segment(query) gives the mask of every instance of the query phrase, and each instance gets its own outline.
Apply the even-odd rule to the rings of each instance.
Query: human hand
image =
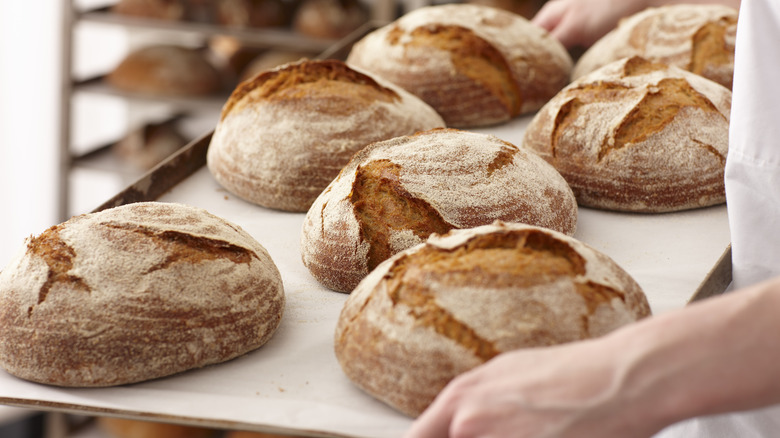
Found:
[[[576,46],[589,47],[608,32],[615,28],[621,18],[631,15],[646,8],[649,2],[645,0],[549,0],[532,19],[533,23],[547,30],[567,48],[571,48]]]
[[[623,390],[623,375],[614,354],[609,354],[608,345],[598,340],[579,342],[552,347],[521,350],[503,354],[483,365],[454,379],[412,426],[404,438],[534,437],[565,438],[649,437],[664,426],[647,412],[634,409],[637,405]]]

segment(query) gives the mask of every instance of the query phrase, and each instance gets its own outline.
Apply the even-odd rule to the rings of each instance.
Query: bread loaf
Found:
[[[315,201],[304,220],[301,246],[303,263],[317,280],[331,289],[348,293],[377,265],[394,254],[424,241],[433,233],[443,234],[452,229],[486,225],[498,220],[529,223],[573,234],[576,228],[577,205],[570,188],[554,168],[532,153],[488,135],[450,129],[437,129],[372,144],[356,154],[340,174]]]
[[[572,75],[574,79],[581,77],[607,64],[625,57],[640,56],[652,61],[666,63],[706,77],[730,89],[733,81],[734,53],[738,12],[732,8],[715,4],[680,4],[647,9],[621,21],[618,27],[603,37],[584,53],[575,66]]]
[[[618,61],[577,80],[557,95],[538,112],[525,131],[524,145],[537,152],[557,169],[570,184],[580,205],[611,210],[654,213],[682,210],[725,203],[724,171],[727,152],[731,96],[730,90],[712,81],[684,70],[635,57]]]
[[[171,45],[151,45],[136,50],[128,54],[106,77],[106,81],[110,84],[125,91],[155,95],[170,96],[201,96],[217,92],[221,89],[221,79],[216,69],[210,64],[199,50],[186,47]]]
[[[266,250],[248,234],[238,227],[203,210],[183,205],[151,202],[133,204],[75,217],[29,239],[24,249],[0,274],[0,365],[12,375],[35,382],[68,387],[94,387],[118,385],[148,380],[231,359],[262,346],[274,333],[281,320],[285,299],[280,274]]]
[[[483,126],[504,122],[520,114],[535,111],[568,83],[572,61],[566,50],[558,41],[523,17],[509,12],[485,6],[466,4],[447,4],[416,9],[392,23],[369,34],[355,44],[347,58],[347,62],[383,77],[420,97],[440,113],[449,127],[461,128]]]
[[[333,179],[354,153],[372,142],[443,126],[443,121],[435,111],[419,99],[396,86],[351,68],[339,60],[303,61],[263,72],[238,86],[225,105],[210,144],[207,157],[208,168],[220,184],[233,193],[249,201],[265,207],[290,211],[306,211],[317,196]]]
[[[527,225],[498,223],[467,230],[453,230],[449,235],[431,237],[427,242],[400,253],[383,263],[361,282],[348,298],[339,317],[335,334],[335,354],[346,376],[370,395],[411,416],[419,415],[452,378],[481,364],[501,353],[517,349],[553,345],[600,336],[650,314],[646,297],[632,277],[605,255],[574,239],[553,231]]]

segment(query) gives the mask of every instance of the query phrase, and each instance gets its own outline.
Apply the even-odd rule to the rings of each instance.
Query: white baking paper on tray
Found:
[[[300,232],[304,215],[269,210],[243,201],[222,189],[204,167],[164,195],[160,201],[184,203],[204,208],[244,228],[266,247],[282,274],[287,300],[283,322],[270,342],[256,351],[229,362],[153,381],[113,388],[91,389],[65,389],[25,382],[0,371],[0,402],[74,411],[213,425],[227,428],[290,432],[308,436],[399,437],[411,423],[410,419],[363,393],[350,383],[342,373],[333,353],[333,335],[338,315],[347,296],[324,288],[313,279],[301,262],[299,248]],[[627,214],[581,209],[576,237],[610,256],[633,276],[644,289],[654,312],[659,313],[684,306],[729,244],[729,232],[725,205],[686,212],[657,215]],[[522,118],[506,125],[482,130],[519,145],[529,118]]]

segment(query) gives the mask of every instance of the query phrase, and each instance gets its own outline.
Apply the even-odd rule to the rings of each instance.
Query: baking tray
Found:
[[[49,411],[111,416],[314,437],[400,437],[412,420],[360,391],[345,378],[333,354],[333,331],[346,295],[325,289],[314,280],[300,261],[299,240],[304,214],[275,211],[250,204],[221,189],[204,165],[211,133],[195,140],[95,210],[141,201],[179,202],[202,207],[241,226],[265,246],[282,274],[287,300],[283,321],[273,339],[258,350],[228,362],[138,384],[96,389],[66,389],[26,382],[0,371],[0,403]],[[655,314],[683,307],[692,299],[699,299],[722,292],[730,280],[729,236],[726,209],[725,205],[684,212],[654,215],[618,213],[580,208],[576,237],[610,256],[637,280],[645,291]],[[478,130],[519,145],[529,116],[500,126]]]

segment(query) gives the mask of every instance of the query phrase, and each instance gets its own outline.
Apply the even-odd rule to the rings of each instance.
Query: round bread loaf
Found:
[[[681,69],[634,57],[618,61],[575,81],[557,95],[538,112],[525,131],[524,145],[536,151],[556,168],[570,184],[580,205],[610,210],[655,213],[689,209],[725,203],[724,171],[727,152],[731,97],[730,90],[712,81]]]
[[[173,45],[153,45],[140,48],[128,54],[105,78],[108,83],[120,89],[133,92],[156,95],[171,96],[200,96],[218,92],[221,87],[221,79],[216,68],[209,63],[202,52],[195,49]]]
[[[449,127],[474,127],[502,123],[520,114],[537,110],[569,82],[572,60],[563,46],[546,32],[519,15],[487,6],[467,4],[448,4],[415,9],[392,23],[369,34],[355,44],[348,55],[347,62],[383,77],[420,97],[440,113]]]
[[[261,73],[237,87],[223,108],[221,118],[214,132],[207,155],[208,168],[219,183],[232,193],[261,206],[288,211],[306,211],[317,196],[338,174],[354,153],[370,143],[445,125],[442,119],[430,106],[396,86],[350,68],[340,60],[295,62]]]
[[[419,415],[452,378],[487,361],[501,353],[517,349],[553,345],[601,336],[617,328],[649,315],[650,311],[645,295],[635,281],[611,259],[574,239],[554,231],[522,224],[495,224],[472,229],[451,231],[448,235],[431,237],[427,242],[395,255],[375,269],[349,296],[339,318],[335,334],[335,354],[346,376],[367,393],[411,417]]]
[[[262,346],[274,333],[281,320],[285,299],[280,274],[266,250],[248,234],[236,226],[203,210],[178,204],[152,203],[131,204],[95,213],[77,216],[27,240],[26,247],[0,274],[0,366],[17,377],[41,383],[70,387],[94,387],[126,384],[170,375],[194,368],[229,360]]]
[[[572,77],[576,79],[610,63],[626,57],[640,56],[652,61],[666,63],[706,77],[731,89],[733,77],[735,43],[738,12],[732,8],[715,4],[681,4],[648,9],[622,20],[618,27],[600,39],[580,57],[573,70]]]
[[[304,220],[301,245],[303,263],[320,283],[334,290],[348,293],[377,265],[397,252],[423,242],[433,233],[443,234],[454,228],[467,228],[489,224],[497,220],[528,223],[571,234],[576,230],[577,205],[571,189],[554,168],[536,155],[492,136],[451,129],[435,129],[370,145],[356,154],[340,174],[315,201]]]

